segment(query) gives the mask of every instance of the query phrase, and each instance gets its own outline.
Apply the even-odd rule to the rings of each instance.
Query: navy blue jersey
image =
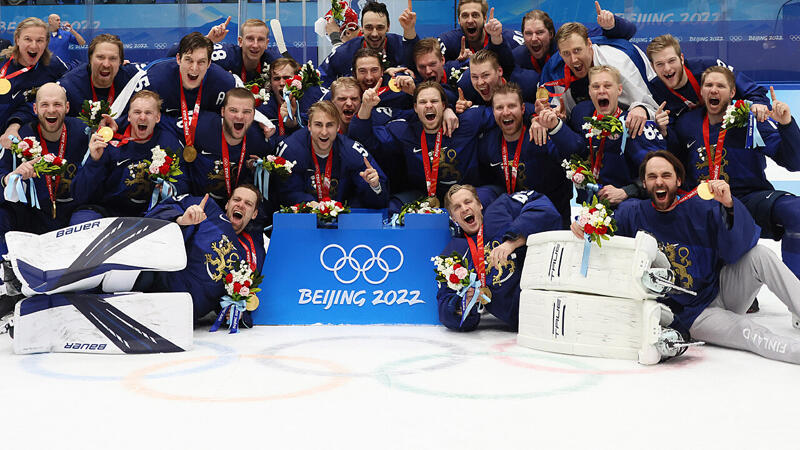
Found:
[[[689,110],[689,106],[682,100],[668,89],[658,76],[650,80],[650,90],[655,101],[660,105],[664,101],[668,102],[664,109],[670,111],[670,116],[674,118]],[[767,95],[767,89],[756,84],[752,79],[740,72],[734,72],[736,92],[734,98],[748,100],[759,104],[770,105]],[[709,58],[685,58],[685,65],[695,78],[699,86],[703,72],[709,67],[720,65],[733,71],[733,68],[719,59]],[[691,83],[687,80],[686,84],[675,91],[687,100],[699,106],[699,99]]]
[[[461,46],[461,39],[465,36],[460,26],[456,29],[448,31],[441,34],[438,39],[442,45],[442,51],[446,61],[457,60],[460,54]],[[504,28],[502,32],[504,42],[509,46],[510,51],[524,44],[523,35],[518,31]],[[474,53],[484,48],[491,48],[491,39],[488,34],[484,32],[486,38],[484,45],[480,48],[470,48]]]
[[[211,61],[226,70],[239,77],[245,83],[258,77],[268,78],[270,66],[274,60],[283,57],[275,48],[267,48],[262,55],[260,59],[259,70],[255,71],[246,71],[243,78],[242,70],[243,66],[242,49],[239,45],[225,42],[214,43],[214,45],[211,57]],[[178,50],[177,44],[167,50],[167,56],[176,57]]]
[[[80,170],[81,161],[86,151],[88,144],[88,136],[84,133],[85,125],[79,120],[74,118],[66,117],[64,122],[67,130],[65,151],[63,157],[66,161],[64,171],[57,185],[55,185],[56,177],[34,177],[22,183],[27,186],[31,181],[35,187],[37,198],[43,214],[42,216],[48,230],[67,226],[72,213],[82,202],[70,195],[70,187]],[[29,137],[35,138],[44,148],[45,144],[48,152],[55,155],[59,154],[60,141],[43,142],[38,131],[38,121],[25,123],[19,130],[19,134],[22,139]],[[9,173],[13,171],[12,158],[16,157],[10,150],[4,150],[0,161],[0,178],[4,178]],[[56,219],[52,220],[52,207],[50,195],[47,184],[47,178],[49,178],[55,191],[56,211]],[[30,198],[30,193],[26,189],[26,195]],[[16,164],[20,164],[21,160],[17,159]]]
[[[183,174],[176,177],[177,181],[172,183],[179,194],[187,194],[189,187],[186,164],[182,159],[182,145],[175,134],[166,126],[158,123],[150,140],[143,142],[130,141],[118,147],[107,145],[100,159],[96,161],[90,156],[73,181],[72,186],[72,196],[81,203],[96,204],[106,209],[111,216],[142,216],[146,213],[150,203],[155,183],[150,180],[148,170],[149,164],[145,160],[152,161],[152,148],[158,145],[163,149],[169,149],[181,157],[181,170]],[[123,123],[119,125],[123,131],[128,124]]]
[[[746,128],[734,128],[727,131],[724,142],[720,170],[720,177],[729,183],[733,194],[738,197],[754,191],[775,189],[765,176],[766,156],[772,158],[775,162],[791,171],[800,170],[800,130],[794,119],[787,125],[781,125],[770,119],[756,125],[765,145],[751,149],[745,148]],[[703,119],[706,114],[705,108],[698,108],[680,115],[675,124],[675,134],[678,142],[672,149],[679,154],[686,167],[686,186],[692,187],[700,181],[708,178],[708,159],[703,136]],[[718,139],[721,123],[709,125],[709,144],[715,148]]]
[[[168,115],[180,117],[181,113],[180,78],[179,67],[175,59],[157,61],[132,77],[125,89],[119,94],[112,107],[112,111],[120,115],[127,112],[127,106],[132,94],[143,89],[151,90],[159,94],[163,101],[162,112]],[[202,86],[202,97],[199,109],[219,113],[226,92],[237,85],[234,76],[215,64],[211,64],[206,73]],[[191,90],[183,89],[188,111],[192,112],[197,98],[199,87]]]
[[[519,85],[521,89],[524,102],[534,103],[536,99],[536,93],[539,80],[539,75],[535,70],[523,69],[515,69],[506,79]],[[465,99],[471,101],[474,105],[491,106],[491,101],[485,101],[473,86],[470,77],[470,69],[466,68],[463,72],[457,83],[457,87],[461,88],[464,95]]]
[[[48,66],[41,61],[28,71],[15,76],[8,80],[11,84],[10,92],[0,95],[0,125],[5,130],[12,115],[16,115],[13,121],[21,124],[34,119],[32,107],[25,104],[34,100],[31,95],[31,90],[48,82],[56,82],[68,69],[67,65],[59,58],[53,55]],[[16,59],[12,59],[6,70],[6,78],[25,67],[19,65]],[[0,60],[0,68],[4,67],[8,60],[4,58]]]
[[[86,63],[82,63],[63,75],[58,82],[66,91],[67,95],[67,99],[70,104],[70,109],[68,113],[71,116],[77,116],[80,112],[84,100],[96,101],[101,100],[111,100],[109,104],[113,103],[113,101],[125,87],[130,80],[139,70],[135,65],[129,64],[121,66],[113,81],[114,92],[114,96],[110,98],[110,88],[104,88],[94,87],[94,91],[97,97],[95,98],[93,94],[91,81],[90,66]]]
[[[328,86],[339,77],[352,75],[352,71],[353,59],[357,51],[365,46],[364,36],[359,36],[351,39],[338,47],[334,47],[332,51],[319,66],[321,77],[325,86]],[[384,53],[389,67],[395,67],[401,65],[406,61],[406,57],[403,43],[405,40],[403,36],[391,33],[387,33]],[[419,38],[415,38],[409,41],[412,45]]]
[[[207,193],[222,206],[230,196],[227,190],[222,152],[222,117],[209,112],[200,115],[195,137],[197,154],[196,159],[190,163],[184,163],[187,168],[190,181],[190,191],[192,195],[202,196]],[[265,136],[259,126],[255,123],[247,130],[246,137],[244,161],[252,154],[262,158],[273,151],[271,144],[265,140]],[[234,145],[228,145],[231,191],[241,183],[252,183],[252,173],[248,168],[243,166],[239,175],[239,163],[242,147],[242,143]]]
[[[599,172],[598,183],[622,188],[635,184],[639,178],[638,174],[639,166],[648,152],[666,148],[666,141],[659,132],[656,124],[652,121],[646,121],[643,134],[634,138],[628,135],[623,154],[621,136],[617,139],[606,138],[603,147],[602,165]],[[594,105],[588,100],[577,105],[574,109],[570,121],[570,128],[562,125],[558,131],[551,136],[555,147],[549,147],[558,151],[553,156],[561,160],[565,159],[569,160],[572,154],[577,154],[589,163],[589,139],[585,137],[586,130],[582,130],[581,126],[585,123],[584,118],[592,116],[594,112]],[[592,144],[594,154],[598,155],[601,139],[593,137]],[[587,200],[586,190],[578,190],[577,199],[579,203]],[[627,111],[619,116],[620,121],[624,123],[627,115]]]
[[[719,278],[721,266],[733,263],[758,243],[760,230],[743,204],[734,198],[733,217],[729,217],[720,203],[694,197],[667,212],[659,212],[652,205],[650,200],[631,199],[621,203],[614,214],[618,226],[617,235],[633,237],[639,229],[649,232],[659,241],[659,245],[668,258],[676,275],[677,284],[696,293],[696,297],[689,294],[672,294],[663,302],[669,306],[675,315],[672,327],[687,332],[699,314],[712,302],[719,292]]]
[[[591,38],[598,36],[604,36],[608,38],[616,38],[629,40],[636,34],[637,28],[635,24],[624,19],[619,16],[615,16],[615,24],[613,28],[609,30],[604,30],[597,24],[583,24],[587,27],[588,35]],[[512,52],[515,65],[521,68],[535,70],[540,73],[550,56],[558,52],[557,44],[554,38],[550,41],[550,47],[543,58],[536,61],[538,68],[533,64],[531,55],[528,49],[524,44],[514,48]],[[555,26],[555,30],[559,30],[559,26]]]
[[[520,282],[527,246],[523,244],[513,252],[514,257],[509,258],[499,269],[489,266],[488,261],[491,251],[504,242],[535,233],[561,229],[561,217],[547,197],[533,191],[521,191],[512,195],[504,194],[499,197],[484,210],[483,219],[484,258],[486,262],[486,281],[492,293],[491,302],[486,305],[486,309],[501,320],[516,329],[518,325]],[[456,313],[456,308],[461,308],[461,299],[444,283],[439,288],[437,294],[439,321],[448,328],[463,331],[475,330],[480,321],[480,316],[474,308],[460,327],[461,315]],[[452,240],[441,254],[449,257],[455,250],[467,262],[469,270],[475,270],[466,237],[457,237]],[[474,242],[476,236],[471,236]]]
[[[410,189],[427,192],[425,174],[423,165],[422,138],[426,139],[429,156],[434,152],[436,135],[425,133],[418,117],[414,116],[407,120],[403,119],[394,120],[382,125],[373,122],[372,117],[368,120],[361,120],[356,115],[352,120],[350,126],[351,135],[371,148],[375,148],[385,153],[401,154],[405,157],[407,172],[407,181]],[[441,199],[449,188],[455,183],[478,185],[480,181],[477,152],[479,134],[494,124],[494,117],[488,109],[472,107],[459,116],[460,125],[451,138],[443,135],[442,140],[436,193]]]
[[[213,202],[207,202],[205,208],[207,219],[196,225],[181,227],[186,247],[187,263],[186,268],[180,271],[158,273],[160,285],[170,292],[188,292],[192,295],[195,321],[214,310],[218,310],[222,296],[226,295],[224,287],[224,277],[230,271],[236,268],[233,264],[247,260],[248,251],[245,246],[250,247],[250,254],[254,251],[257,263],[257,273],[261,273],[265,256],[263,233],[259,230],[251,229],[237,235],[224,211]],[[192,205],[199,204],[202,199],[198,197],[183,196],[173,200],[168,200],[154,208],[146,216],[173,222]],[[249,235],[254,245],[250,246]]]
[[[332,150],[333,159],[331,173],[330,198],[347,204],[352,207],[381,209],[387,207],[389,196],[387,178],[377,163],[361,144],[341,134],[337,134]],[[289,177],[280,184],[280,202],[284,205],[293,205],[301,202],[318,200],[315,178],[316,167],[311,156],[311,136],[305,127],[278,145],[278,155],[296,163]],[[378,171],[380,179],[380,187],[377,192],[358,174],[365,170],[364,157],[368,159],[371,165]],[[317,157],[321,176],[324,176],[329,157]]]
[[[275,127],[275,132],[270,139],[272,146],[277,147],[278,143],[282,141],[296,130],[300,128],[299,126],[291,127],[284,127],[284,135],[280,135],[279,116],[280,106],[284,101],[283,97],[279,99],[270,91],[269,99],[257,107],[257,110],[263,114]],[[328,89],[321,87],[313,86],[306,89],[303,95],[298,102],[298,108],[302,124],[306,125],[308,121],[307,111],[313,104],[328,97],[329,93]]]
[[[562,216],[565,225],[569,223],[570,211],[570,201],[573,193],[572,184],[566,177],[565,169],[560,165],[560,160],[553,158],[551,154],[547,149],[537,145],[528,139],[528,128],[523,126],[517,180],[513,191],[523,191],[534,190],[547,196]],[[481,185],[491,184],[499,187],[505,192],[507,188],[506,180],[502,164],[502,144],[503,134],[499,127],[493,127],[480,138],[479,143],[478,157],[481,176]],[[519,140],[507,142],[507,147],[510,179],[511,167]],[[554,145],[549,139],[545,147]]]

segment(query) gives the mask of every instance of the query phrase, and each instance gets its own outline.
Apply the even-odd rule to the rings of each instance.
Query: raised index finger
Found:
[[[204,209],[207,201],[209,197],[209,195],[207,192],[199,204],[200,208],[203,209]]]
[[[770,86],[770,91],[771,99],[773,104],[778,101],[773,86]]]
[[[595,1],[596,11],[597,15],[600,15],[602,11],[602,9],[599,3],[599,1]]]
[[[494,17],[494,8],[493,6],[490,10],[489,16],[488,20],[492,20]]]
[[[412,6],[412,0],[408,0],[408,2],[407,7],[408,11],[413,11]]]
[[[371,169],[373,168],[370,163],[367,157],[365,156],[363,157],[366,168],[367,169]]]
[[[231,16],[228,16],[226,20],[222,25],[223,29],[226,29],[229,24],[231,20]]]
[[[465,100],[464,93],[463,95],[463,91],[460,87],[458,88],[459,96],[458,100],[461,101]]]
[[[656,116],[661,113],[664,109],[664,106],[665,108],[667,102],[665,101],[663,101],[661,105],[659,107],[656,112]]]

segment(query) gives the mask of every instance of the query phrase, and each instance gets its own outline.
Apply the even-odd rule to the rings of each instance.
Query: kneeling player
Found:
[[[475,188],[469,185],[453,185],[445,195],[445,205],[453,220],[464,230],[464,236],[454,238],[441,254],[448,256],[454,252],[458,253],[467,264],[467,269],[476,272],[482,286],[489,288],[481,290],[491,301],[486,305],[486,309],[514,329],[518,327],[520,281],[526,248],[525,243],[529,234],[561,229],[561,216],[548,198],[533,191],[525,191],[502,195],[487,208],[485,216]],[[444,284],[439,289],[437,296],[440,322],[448,328],[463,331],[475,330],[481,320],[477,302],[462,321],[462,312],[473,296],[474,291],[471,287],[466,293],[456,292]]]

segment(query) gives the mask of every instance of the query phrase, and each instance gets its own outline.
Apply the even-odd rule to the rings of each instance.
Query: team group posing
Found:
[[[765,177],[766,155],[790,171],[800,170],[800,130],[785,102],[715,58],[684,58],[677,40],[668,34],[653,39],[644,53],[629,41],[637,27],[595,4],[598,24],[565,23],[556,29],[548,14],[536,9],[523,16],[521,32],[506,30],[484,0],[460,0],[458,7],[459,28],[422,40],[415,31],[416,15],[410,2],[399,18],[404,35],[390,34],[387,6],[369,1],[361,11],[360,33],[356,15],[348,8],[344,21],[326,23],[335,48],[319,67],[322,85],[305,88],[301,95],[286,95],[284,87],[302,68],[296,61],[268,48],[269,30],[264,22],[251,18],[240,25],[238,45],[223,43],[228,22],[213,27],[207,36],[194,32],[184,36],[168,58],[142,67],[124,63],[123,44],[115,35],[99,34],[89,45],[89,63],[70,69],[48,50],[48,25],[33,17],[19,23],[12,46],[0,55],[1,177],[5,195],[0,204],[0,234],[13,230],[41,233],[101,217],[145,216],[177,221],[183,230],[189,262],[187,268],[136,287],[192,293],[196,320],[218,308],[224,285],[207,277],[202,258],[225,242],[231,255],[259,271],[264,261],[263,230],[278,207],[330,198],[357,207],[399,211],[403,205],[426,196],[440,200],[461,230],[443,253],[459,252],[470,267],[485,276],[492,300],[486,309],[514,328],[518,325],[519,280],[528,234],[569,228],[573,181],[567,178],[561,161],[581,157],[597,183],[577,189],[579,203],[595,196],[614,207],[620,235],[632,236],[639,230],[649,231],[663,246],[682,286],[698,293],[671,295],[663,301],[675,316],[670,326],[686,336],[725,346],[749,350],[770,358],[800,363],[800,340],[771,332],[743,315],[764,283],[796,314],[800,312],[800,199],[789,193],[775,190]],[[35,160],[23,162],[9,148],[27,137],[35,137],[47,153],[67,161],[61,176],[36,176]],[[457,294],[444,284],[438,292],[440,322],[452,329],[471,330],[479,325],[477,306],[463,321]],[[88,136],[78,115],[84,100],[108,100],[115,115],[102,121],[114,130],[113,139],[96,132]],[[151,181],[146,172],[156,146],[180,154],[180,172],[168,186]],[[287,177],[270,177],[267,185],[254,186],[254,168],[272,154],[295,164]],[[746,127],[723,125],[728,105],[747,100],[754,120]],[[782,260],[757,244],[759,236],[782,240]],[[614,117],[623,125],[621,133],[601,133],[591,125]],[[260,77],[267,83],[257,97],[242,85]],[[704,180],[713,200],[701,200],[694,188]],[[507,277],[488,276],[508,269],[512,256],[516,261]],[[16,298],[6,295],[0,309],[8,310]],[[574,222],[571,228],[580,236],[584,230]]]

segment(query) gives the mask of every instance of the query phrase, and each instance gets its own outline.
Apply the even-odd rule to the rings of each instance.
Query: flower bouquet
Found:
[[[10,135],[9,138],[11,142],[11,151],[20,159],[24,162],[29,161],[34,159],[42,154],[42,149],[41,145],[35,137],[26,137],[20,140],[15,135]]]
[[[577,155],[573,154],[569,161],[563,160],[561,165],[566,171],[566,176],[574,185],[578,189],[592,189],[596,191],[598,186],[596,178],[590,169],[588,163]]]
[[[284,89],[286,94],[287,93],[298,100],[301,99],[306,89],[312,86],[321,86],[322,82],[320,72],[314,68],[312,61],[308,61],[301,68],[300,72],[289,80],[288,80]]]
[[[350,208],[338,201],[332,200],[326,197],[317,202],[303,202],[287,207],[282,207],[280,213],[309,213],[316,214],[321,223],[331,223],[341,214],[350,213]]]
[[[454,309],[456,313],[461,315],[460,325],[464,322],[475,304],[480,302],[477,312],[481,313],[484,305],[490,302],[490,292],[487,286],[481,286],[481,282],[476,271],[467,268],[467,262],[456,251],[447,257],[437,256],[430,258],[435,267],[436,280],[440,285],[444,283],[458,294],[452,300],[460,303]],[[473,290],[472,298],[467,299],[467,294],[471,287]]]
[[[586,138],[603,137],[608,137],[613,140],[619,139],[624,132],[622,123],[618,118],[611,115],[606,115],[606,116],[598,114],[598,115],[590,117],[584,117],[585,122],[582,126],[582,129],[586,131],[585,136]]]
[[[314,209],[309,202],[302,202],[291,206],[285,207],[281,207],[279,212],[282,213],[296,214],[301,213],[313,213]]]
[[[280,156],[271,155],[267,155],[265,159],[261,159],[257,160],[257,164],[259,164],[269,172],[277,175],[284,179],[291,174],[296,161],[289,161]]]
[[[226,295],[222,297],[220,304],[222,309],[209,332],[214,332],[218,330],[226,316],[228,316],[227,323],[229,326],[229,333],[238,333],[238,325],[241,315],[245,311],[251,311],[257,308],[259,302],[256,293],[260,291],[259,285],[263,279],[263,276],[255,274],[252,267],[244,260],[240,260],[234,263],[234,267],[227,273],[224,279]]]
[[[257,78],[251,83],[246,84],[245,86],[253,95],[255,99],[255,106],[257,107],[263,104],[268,102],[270,98],[270,94],[265,80],[261,78]]]
[[[447,84],[454,88],[458,88],[458,83],[465,69],[462,69],[454,67],[449,70],[451,71],[447,80]]]
[[[601,248],[601,240],[608,240],[610,236],[614,236],[617,226],[609,205],[605,200],[600,200],[594,195],[591,205],[583,202],[577,221],[583,229],[584,233],[589,241],[594,242]]]
[[[750,106],[753,103],[739,99],[732,105],[728,106],[723,117],[721,128],[724,129],[741,128],[747,126],[749,122],[751,113]]]
[[[51,153],[48,153],[43,155],[41,160],[34,164],[34,169],[38,175],[44,175],[57,176],[63,173],[66,163],[65,159]]]
[[[107,115],[113,116],[111,112],[111,108],[107,100],[92,101],[90,100],[84,100],[80,111],[77,117],[86,124],[89,130],[86,134],[89,134],[98,130],[104,114]]]
[[[431,197],[424,197],[412,202],[408,203],[404,205],[398,215],[397,222],[400,226],[404,224],[404,218],[406,214],[442,214],[446,212],[443,209],[433,206],[431,202]]]
[[[171,183],[178,181],[175,177],[183,173],[180,168],[180,158],[176,153],[166,148],[162,149],[158,144],[151,151],[151,160],[144,160],[143,163],[147,165],[149,177],[155,184],[151,199],[150,208],[154,207],[158,202],[177,194],[177,191]]]
[[[331,8],[326,18],[329,16],[337,22],[337,24],[341,26],[345,19],[344,14],[349,5],[346,1],[338,0],[331,0]]]

